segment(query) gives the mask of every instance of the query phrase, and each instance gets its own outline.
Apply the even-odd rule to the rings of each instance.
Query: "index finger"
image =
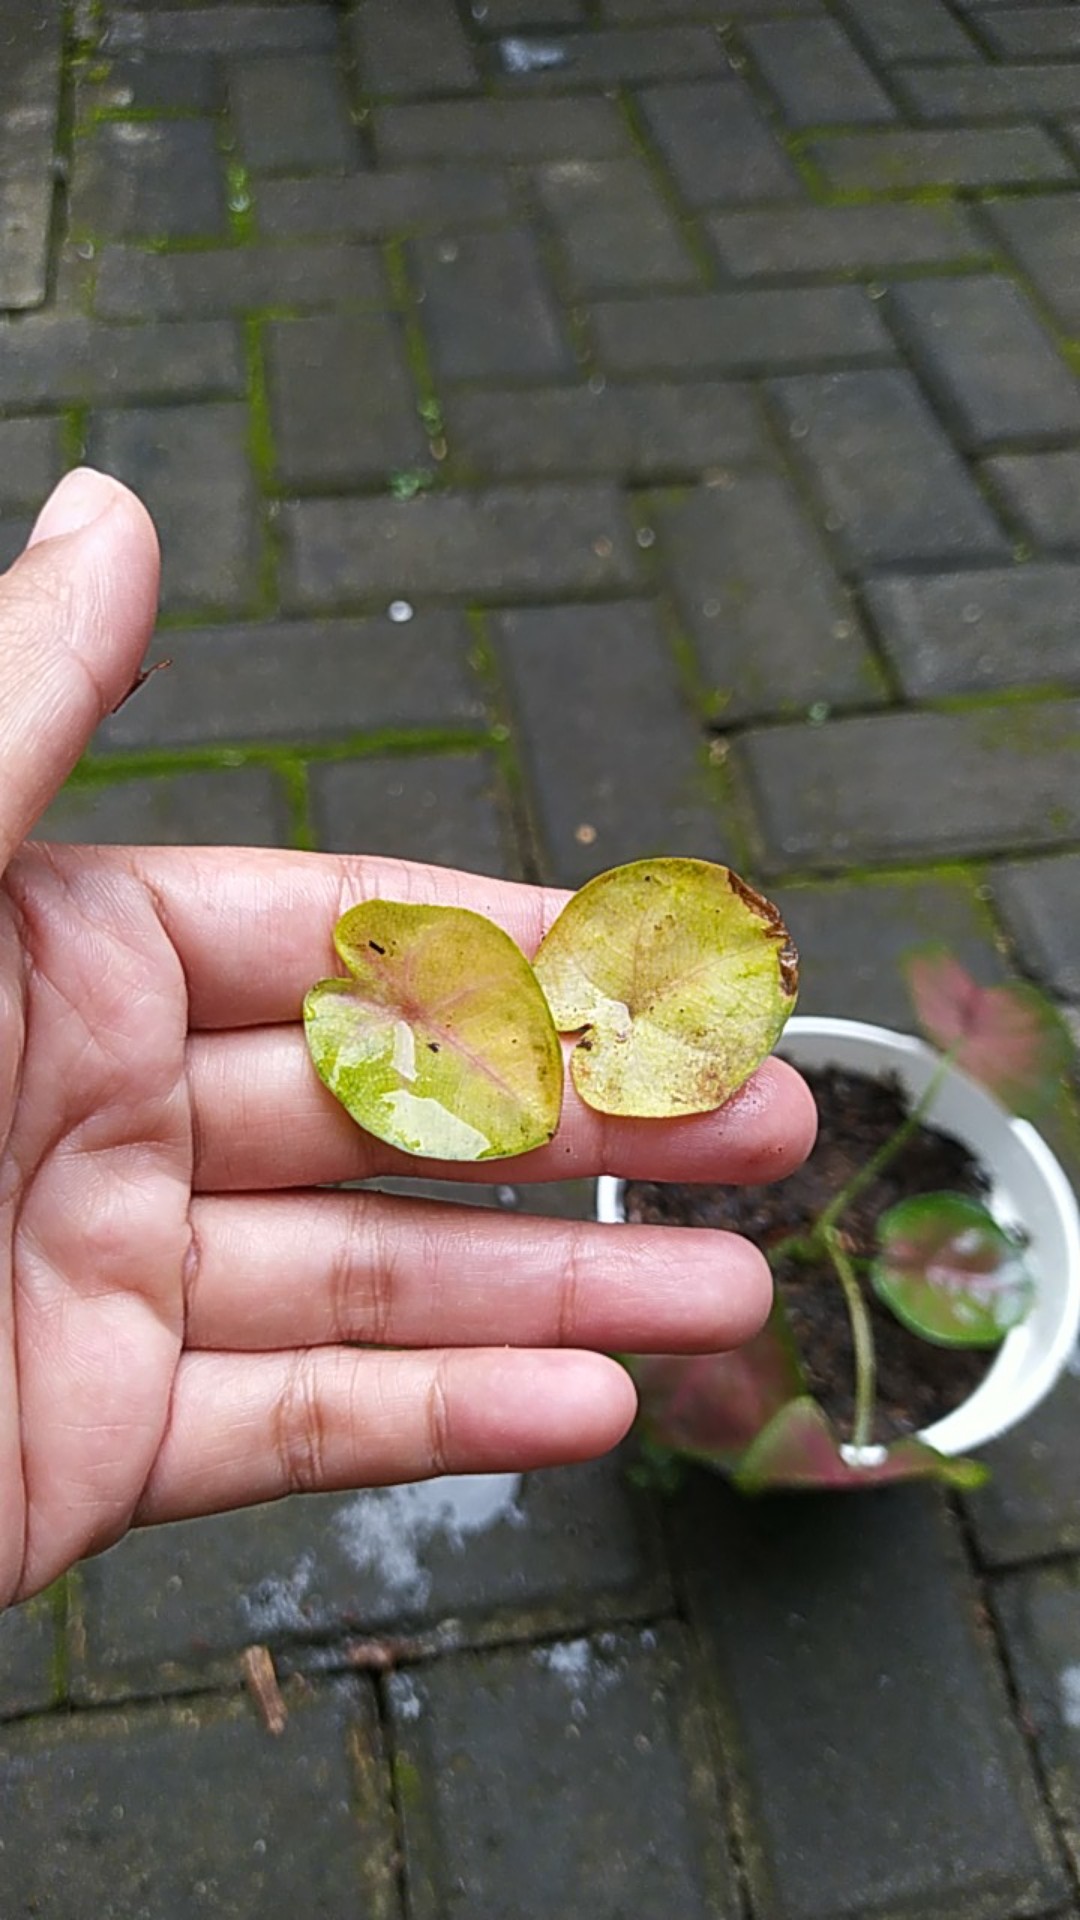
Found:
[[[207,1031],[299,1021],[304,995],[313,982],[338,969],[332,943],[333,926],[348,908],[370,898],[466,907],[498,923],[530,957],[567,899],[566,893],[393,859],[254,849],[141,847],[76,849],[51,846],[50,857],[59,868],[74,854],[83,868],[90,859],[101,862],[104,875],[117,862],[140,879],[151,894],[164,929],[175,948],[188,980],[190,1028]]]

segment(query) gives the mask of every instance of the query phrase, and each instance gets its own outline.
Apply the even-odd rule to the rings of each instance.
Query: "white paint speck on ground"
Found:
[[[390,1694],[395,1713],[402,1720],[413,1723],[421,1717],[423,1710],[423,1703],[412,1677],[408,1672],[399,1672],[390,1677]]]
[[[309,1551],[303,1554],[290,1572],[282,1576],[271,1576],[258,1582],[250,1591],[239,1596],[239,1608],[247,1627],[258,1636],[301,1630],[308,1624],[305,1602],[309,1599],[315,1572],[315,1555]]]
[[[334,1519],[334,1529],[345,1556],[357,1571],[376,1571],[383,1585],[399,1599],[422,1605],[431,1593],[432,1575],[422,1562],[426,1548],[439,1539],[458,1552],[464,1552],[469,1539],[499,1524],[523,1526],[526,1519],[519,1505],[521,1475],[452,1476],[359,1494],[339,1510]]]
[[[616,1685],[626,1666],[624,1661],[602,1655],[587,1637],[538,1647],[534,1656],[538,1664],[557,1677],[567,1689],[576,1705],[581,1706],[591,1697],[598,1697]]]
[[[568,58],[567,49],[555,42],[545,43],[508,36],[500,42],[500,52],[506,72],[522,74],[553,69],[566,65]]]
[[[1075,1730],[1080,1730],[1080,1664],[1075,1664],[1065,1668],[1061,1673],[1059,1681],[1062,1713],[1066,1726]]]

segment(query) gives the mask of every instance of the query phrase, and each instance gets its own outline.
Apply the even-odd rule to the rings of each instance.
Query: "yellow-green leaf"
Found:
[[[534,966],[560,1032],[584,1031],[571,1059],[572,1078],[583,1099],[596,1110],[617,1115],[665,1118],[713,1110],[728,1099],[769,1053],[794,1008],[797,991],[797,953],[776,908],[725,866],[692,859],[667,858],[632,863],[596,877],[571,899],[541,945]]]
[[[563,1058],[550,1012],[529,964],[510,938],[491,922],[469,910],[374,900],[350,909],[336,925],[333,942],[351,977],[320,981],[305,996],[304,1017],[308,1044],[319,1076],[361,1127],[407,1153],[465,1162],[514,1155],[546,1143],[557,1129],[561,1106]]]

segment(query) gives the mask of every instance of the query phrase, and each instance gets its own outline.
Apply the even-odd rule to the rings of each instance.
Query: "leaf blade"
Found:
[[[985,1482],[987,1471],[979,1462],[945,1456],[915,1437],[870,1450],[874,1457],[863,1465],[846,1458],[837,1435],[822,1407],[807,1395],[783,1407],[745,1455],[733,1477],[735,1486],[746,1493],[761,1493],[772,1490],[823,1490],[856,1491],[912,1479],[931,1479],[957,1488],[972,1488]]]
[[[527,960],[502,929],[468,909],[371,900],[349,910],[334,928],[334,944],[349,976],[317,982],[304,1001],[305,1034],[317,1073],[359,1126],[400,1150],[418,1156],[464,1161],[509,1157],[546,1143],[558,1128],[563,1082],[561,1047],[546,1002]]]
[[[776,908],[723,865],[688,858],[634,862],[598,876],[573,896],[541,945],[534,966],[560,1032],[584,1032],[571,1057],[571,1078],[585,1102],[602,1112],[632,1117],[671,1118],[714,1110],[732,1096],[771,1050],[796,1003],[798,955]]]
[[[870,1267],[870,1280],[877,1296],[909,1330],[934,1344],[947,1347],[994,1347],[1025,1317],[1036,1295],[1036,1278],[1025,1260],[1023,1243],[1005,1230],[981,1203],[963,1194],[940,1193],[913,1196],[894,1205],[878,1221],[879,1250]]]
[[[1073,1059],[1073,1045],[1067,1026],[1055,1007],[1038,989],[1026,982],[1011,982],[991,987],[981,986],[952,954],[941,948],[927,948],[909,954],[904,966],[917,1021],[928,1038],[1015,1114],[1029,1119],[1038,1117],[1052,1101]]]

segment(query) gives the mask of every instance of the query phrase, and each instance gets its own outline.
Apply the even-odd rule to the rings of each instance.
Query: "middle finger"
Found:
[[[770,1309],[771,1281],[765,1260],[749,1242],[726,1232],[664,1227],[614,1227],[499,1214],[483,1209],[393,1197],[369,1192],[219,1196],[196,1200],[192,1214],[195,1250],[187,1291],[186,1345],[237,1352],[348,1344],[420,1347],[508,1345],[634,1351],[712,1351],[738,1344],[756,1333]]]

